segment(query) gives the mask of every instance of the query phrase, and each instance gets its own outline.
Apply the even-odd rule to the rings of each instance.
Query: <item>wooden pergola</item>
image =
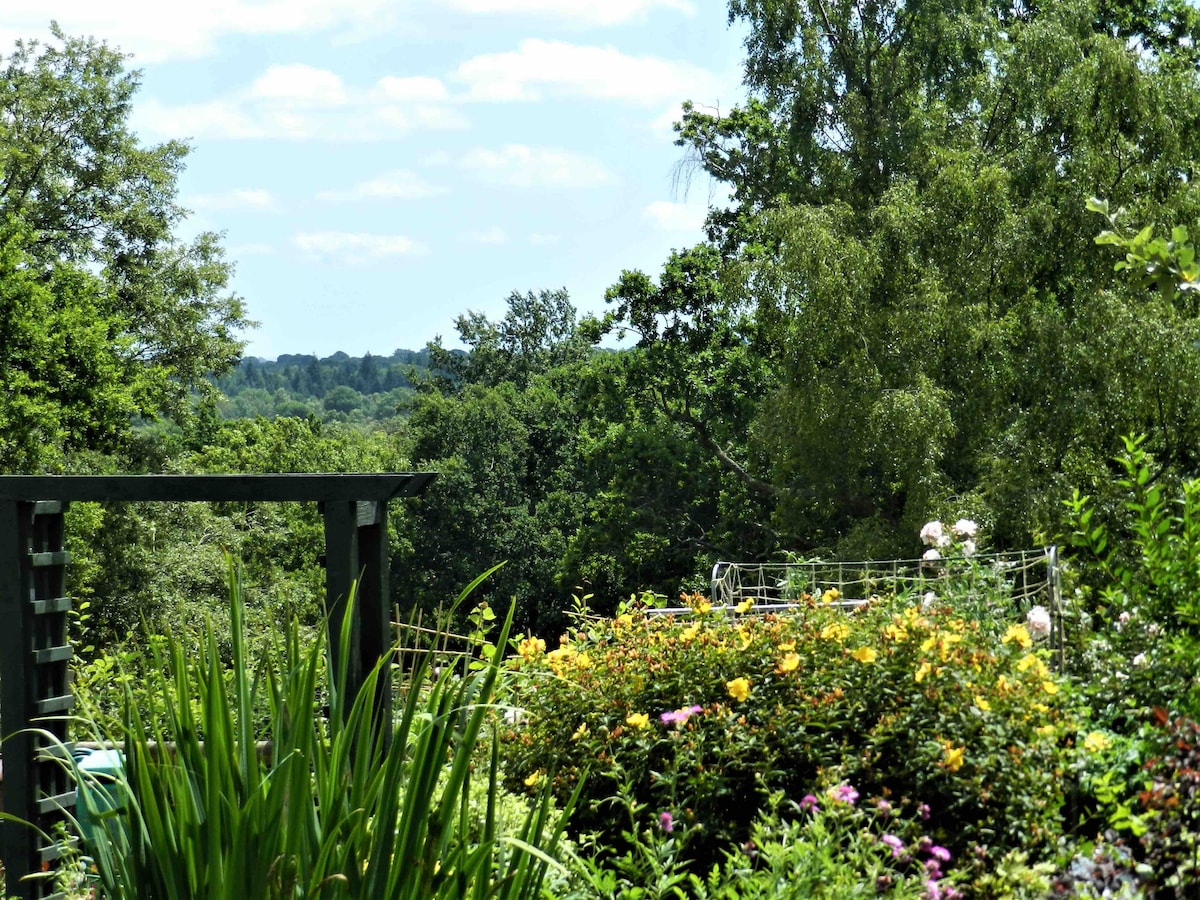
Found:
[[[42,730],[70,748],[67,717],[73,706],[69,675],[72,652],[66,629],[71,603],[65,588],[64,512],[70,502],[195,501],[318,502],[324,519],[327,610],[331,648],[338,653],[346,601],[354,586],[355,614],[350,625],[348,672],[352,691],[391,646],[386,521],[389,500],[418,495],[437,477],[435,473],[381,474],[143,475],[93,476],[0,476],[0,730],[4,754],[3,811],[49,832],[74,804],[74,788],[63,765],[53,758],[55,740],[33,733]],[[27,900],[52,897],[52,886],[43,879],[21,880],[56,863],[62,848],[42,840],[32,828],[0,821],[0,857],[5,867],[8,893]],[[384,680],[379,712],[391,714],[391,685]]]

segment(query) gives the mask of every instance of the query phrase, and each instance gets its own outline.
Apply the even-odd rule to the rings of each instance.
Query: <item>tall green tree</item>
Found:
[[[1197,15],[1185,5],[1155,2],[1112,4],[1083,0],[1037,6],[960,0],[947,4],[829,0],[731,0],[730,17],[748,25],[746,79],[751,99],[723,116],[688,109],[678,136],[693,163],[731,188],[732,204],[709,218],[712,247],[689,255],[720,254],[707,279],[679,282],[675,257],[656,284],[631,273],[614,289],[617,322],[637,329],[646,351],[682,362],[672,375],[691,386],[675,396],[701,396],[715,367],[693,346],[697,337],[724,360],[750,355],[760,388],[741,402],[742,442],[733,433],[719,447],[754,483],[771,485],[770,520],[785,547],[831,549],[849,555],[909,552],[924,518],[958,510],[982,518],[1000,543],[1023,543],[1054,530],[1069,485],[1103,481],[1121,432],[1144,431],[1177,468],[1197,468],[1196,323],[1112,283],[1111,263],[1092,242],[1100,224],[1084,208],[1093,194],[1113,198],[1139,223],[1193,221],[1200,209],[1192,171],[1200,149],[1200,95],[1196,83]],[[638,325],[650,297],[664,321],[677,316],[685,327],[655,331]],[[707,392],[715,401],[730,380],[719,376]]]
[[[0,373],[0,419],[49,440],[10,439],[0,461],[5,469],[60,465],[61,455],[81,447],[110,451],[128,431],[129,417],[185,414],[189,391],[203,387],[205,376],[227,370],[242,353],[238,330],[248,324],[241,301],[227,290],[231,268],[214,233],[183,242],[174,232],[187,213],[177,202],[177,180],[188,148],[180,142],[143,146],[127,124],[139,80],[120,53],[92,39],[68,38],[55,26],[49,43],[18,41],[12,52],[0,59],[0,241],[7,297],[3,326],[8,363]]]
[[[521,389],[538,373],[585,357],[593,342],[578,329],[577,312],[565,289],[522,292],[513,291],[507,299],[507,311],[502,319],[495,322],[479,311],[471,311],[457,318],[455,328],[468,352],[454,352],[443,347],[440,338],[429,345],[430,367],[442,371],[442,388],[454,389],[470,384],[494,386],[508,381]]]

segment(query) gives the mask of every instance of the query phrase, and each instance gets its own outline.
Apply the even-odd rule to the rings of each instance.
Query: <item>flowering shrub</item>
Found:
[[[926,823],[915,810],[909,818],[899,813],[887,800],[859,804],[860,793],[846,782],[827,791],[821,799],[811,794],[785,818],[768,812],[753,823],[749,840],[731,850],[695,894],[705,900],[772,900],[779,897],[843,897],[873,895],[926,900],[955,900],[963,895],[946,875],[954,855],[926,834]]]
[[[847,782],[863,795],[898,802],[923,800],[940,811],[929,836],[959,856],[976,847],[1041,849],[1057,832],[1069,721],[1061,709],[1065,692],[1023,625],[1016,625],[1003,643],[985,638],[977,624],[964,621],[945,608],[924,613],[911,597],[847,613],[814,600],[795,614],[729,620],[710,610],[686,619],[647,616],[636,611],[575,631],[549,654],[513,656],[509,664],[523,672],[512,702],[527,712],[520,726],[509,728],[502,741],[509,785],[519,790],[534,773],[547,773],[563,798],[582,781],[576,827],[605,832],[609,799],[628,787],[654,816],[669,812],[674,826],[693,829],[690,852],[707,865],[730,843],[745,841],[753,818],[775,791],[796,802],[825,784]]]
[[[980,527],[973,520],[962,518],[947,528],[939,519],[927,522],[920,531],[921,542],[928,547],[922,558],[928,562],[940,560],[945,555],[956,553],[968,558],[976,553],[977,547],[975,540]]]

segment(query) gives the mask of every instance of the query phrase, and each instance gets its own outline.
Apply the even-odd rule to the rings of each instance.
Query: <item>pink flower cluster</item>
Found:
[[[676,710],[665,712],[660,715],[661,721],[665,724],[684,724],[691,716],[702,712],[703,708],[699,705],[693,705]]]

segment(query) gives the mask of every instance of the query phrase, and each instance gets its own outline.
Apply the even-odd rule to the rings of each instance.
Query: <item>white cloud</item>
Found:
[[[464,167],[475,172],[484,181],[518,187],[590,187],[614,181],[612,174],[597,160],[556,148],[537,148],[513,144],[499,150],[475,149],[461,159]]]
[[[421,255],[428,251],[425,246],[403,235],[394,235],[329,231],[296,233],[293,237],[293,245],[304,254],[323,260],[357,264],[390,257]]]
[[[445,189],[428,183],[418,175],[408,170],[394,170],[360,182],[345,190],[331,190],[321,192],[317,195],[319,199],[329,201],[378,200],[404,200],[419,199],[445,193]]]
[[[459,65],[453,78],[467,86],[467,99],[483,101],[535,101],[547,96],[577,96],[633,102],[648,105],[679,101],[695,95],[707,96],[715,90],[716,80],[710,73],[693,65],[648,56],[634,57],[611,47],[580,46],[560,41],[530,39],[522,42],[517,51],[480,55]]]
[[[395,0],[204,0],[194,3],[163,3],[158,0],[57,0],[50,9],[44,0],[5,0],[0,18],[4,31],[25,37],[46,35],[49,18],[54,17],[68,34],[94,34],[136,57],[137,65],[212,55],[223,38],[236,35],[267,37],[277,35],[330,34],[336,39],[376,34],[393,23]]]
[[[441,102],[447,99],[448,94],[444,84],[438,78],[419,76],[404,77],[386,76],[377,81],[376,90],[388,100],[412,102]]]
[[[333,72],[301,64],[271,66],[252,83],[247,97],[258,100],[273,101],[288,105],[303,106],[341,106],[347,102],[346,90],[339,76]]]
[[[269,191],[262,189],[233,189],[222,193],[196,195],[186,198],[186,204],[198,210],[240,211],[249,210],[268,211],[275,207],[275,201]]]
[[[464,235],[464,239],[471,242],[486,245],[501,245],[507,243],[508,237],[505,231],[497,226],[492,227],[481,231],[472,231]]]
[[[171,107],[151,98],[135,106],[131,116],[134,128],[157,137],[236,140],[255,139],[359,141],[394,138],[417,129],[438,130],[465,128],[468,124],[464,116],[454,108],[433,101],[446,90],[438,79],[385,77],[370,87],[361,89],[345,85],[337,73],[304,65],[268,67],[248,88],[225,97],[196,104]]]
[[[521,14],[546,18],[554,18],[582,25],[613,25],[625,22],[640,16],[658,7],[664,7],[691,15],[695,10],[693,4],[687,0],[450,0],[450,5],[465,12],[492,14]]]
[[[650,220],[659,230],[681,232],[689,231],[698,233],[702,230],[708,211],[707,205],[661,201],[657,201],[646,206],[643,211],[643,217]]]

